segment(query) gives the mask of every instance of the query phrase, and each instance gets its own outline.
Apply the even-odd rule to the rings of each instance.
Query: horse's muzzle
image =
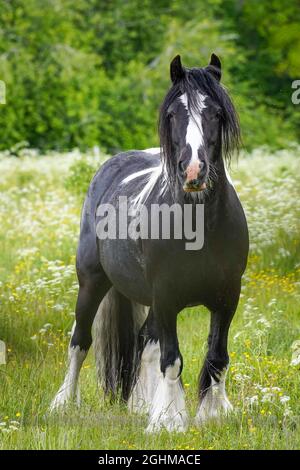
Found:
[[[183,187],[184,191],[187,192],[197,192],[202,191],[206,189],[206,184],[207,183],[203,182],[201,184],[199,179],[195,179],[185,183]]]
[[[185,181],[183,186],[184,192],[197,192],[206,189],[206,184],[204,180],[205,179],[206,163],[200,160],[192,163],[188,166],[185,172]]]

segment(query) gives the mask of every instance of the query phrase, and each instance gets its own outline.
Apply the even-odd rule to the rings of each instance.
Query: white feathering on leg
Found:
[[[129,410],[141,414],[150,412],[150,407],[153,400],[161,373],[160,368],[160,349],[159,342],[149,341],[143,350],[139,372],[137,380],[128,403]]]
[[[78,406],[80,403],[80,396],[78,384],[79,375],[82,364],[87,355],[87,351],[81,350],[79,346],[74,347],[70,346],[69,349],[69,366],[63,383],[52,402],[50,406],[50,412],[63,407],[68,404],[72,400],[76,398]]]
[[[164,428],[171,432],[184,432],[187,428],[187,424],[188,420],[185,403],[184,393],[180,379],[179,373],[181,365],[179,357],[172,366],[167,367],[164,375],[161,373],[159,381],[153,400],[150,410],[149,423],[147,428],[147,432],[157,432]]]
[[[215,419],[219,419],[222,415],[226,415],[233,410],[233,408],[227,396],[225,386],[225,381],[227,372],[227,368],[224,368],[222,372],[220,373],[219,382],[215,381],[211,376],[211,384],[199,406],[195,420],[197,424],[201,424],[208,420]]]

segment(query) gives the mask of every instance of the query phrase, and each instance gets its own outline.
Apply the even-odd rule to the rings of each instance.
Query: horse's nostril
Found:
[[[200,169],[201,173],[205,173],[206,171],[207,166],[205,161],[201,161],[200,164]]]
[[[181,161],[179,163],[179,169],[181,173],[186,174],[186,172],[184,167],[184,163],[185,162]]]

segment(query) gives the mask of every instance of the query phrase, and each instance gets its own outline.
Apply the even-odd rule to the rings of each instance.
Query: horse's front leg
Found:
[[[129,410],[140,414],[149,413],[154,396],[160,377],[160,350],[159,339],[157,331],[157,326],[154,318],[153,309],[150,309],[148,316],[139,333],[138,346],[140,361],[135,384],[128,402],[128,406]]]
[[[179,348],[176,327],[178,310],[171,308],[165,303],[155,301],[153,307],[153,311],[157,327],[161,354],[160,361],[160,373],[155,393],[150,408],[149,417],[148,432],[155,432],[164,428],[170,431],[185,431],[187,427],[187,415],[184,394],[180,377],[183,365],[182,358]]]
[[[211,310],[211,318],[210,333],[208,339],[208,350],[199,379],[199,405],[196,417],[196,422],[199,426],[204,422],[211,419],[217,419],[229,413],[233,408],[226,394],[225,382],[229,363],[229,359],[227,347],[229,328],[237,306],[240,290],[240,286],[236,286],[236,289],[232,289],[230,299],[224,299],[217,308]]]

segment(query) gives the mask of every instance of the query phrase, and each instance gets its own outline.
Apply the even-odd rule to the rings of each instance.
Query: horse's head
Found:
[[[170,67],[172,86],[166,96],[161,108],[160,117],[160,136],[163,159],[171,182],[178,182],[185,192],[198,192],[204,190],[211,175],[216,173],[216,161],[221,158],[223,148],[225,156],[229,156],[232,149],[238,146],[240,138],[238,118],[233,105],[227,93],[220,83],[221,75],[221,62],[216,55],[212,54],[210,63],[207,67],[189,69],[182,66],[180,56],[176,56],[171,63]]]

